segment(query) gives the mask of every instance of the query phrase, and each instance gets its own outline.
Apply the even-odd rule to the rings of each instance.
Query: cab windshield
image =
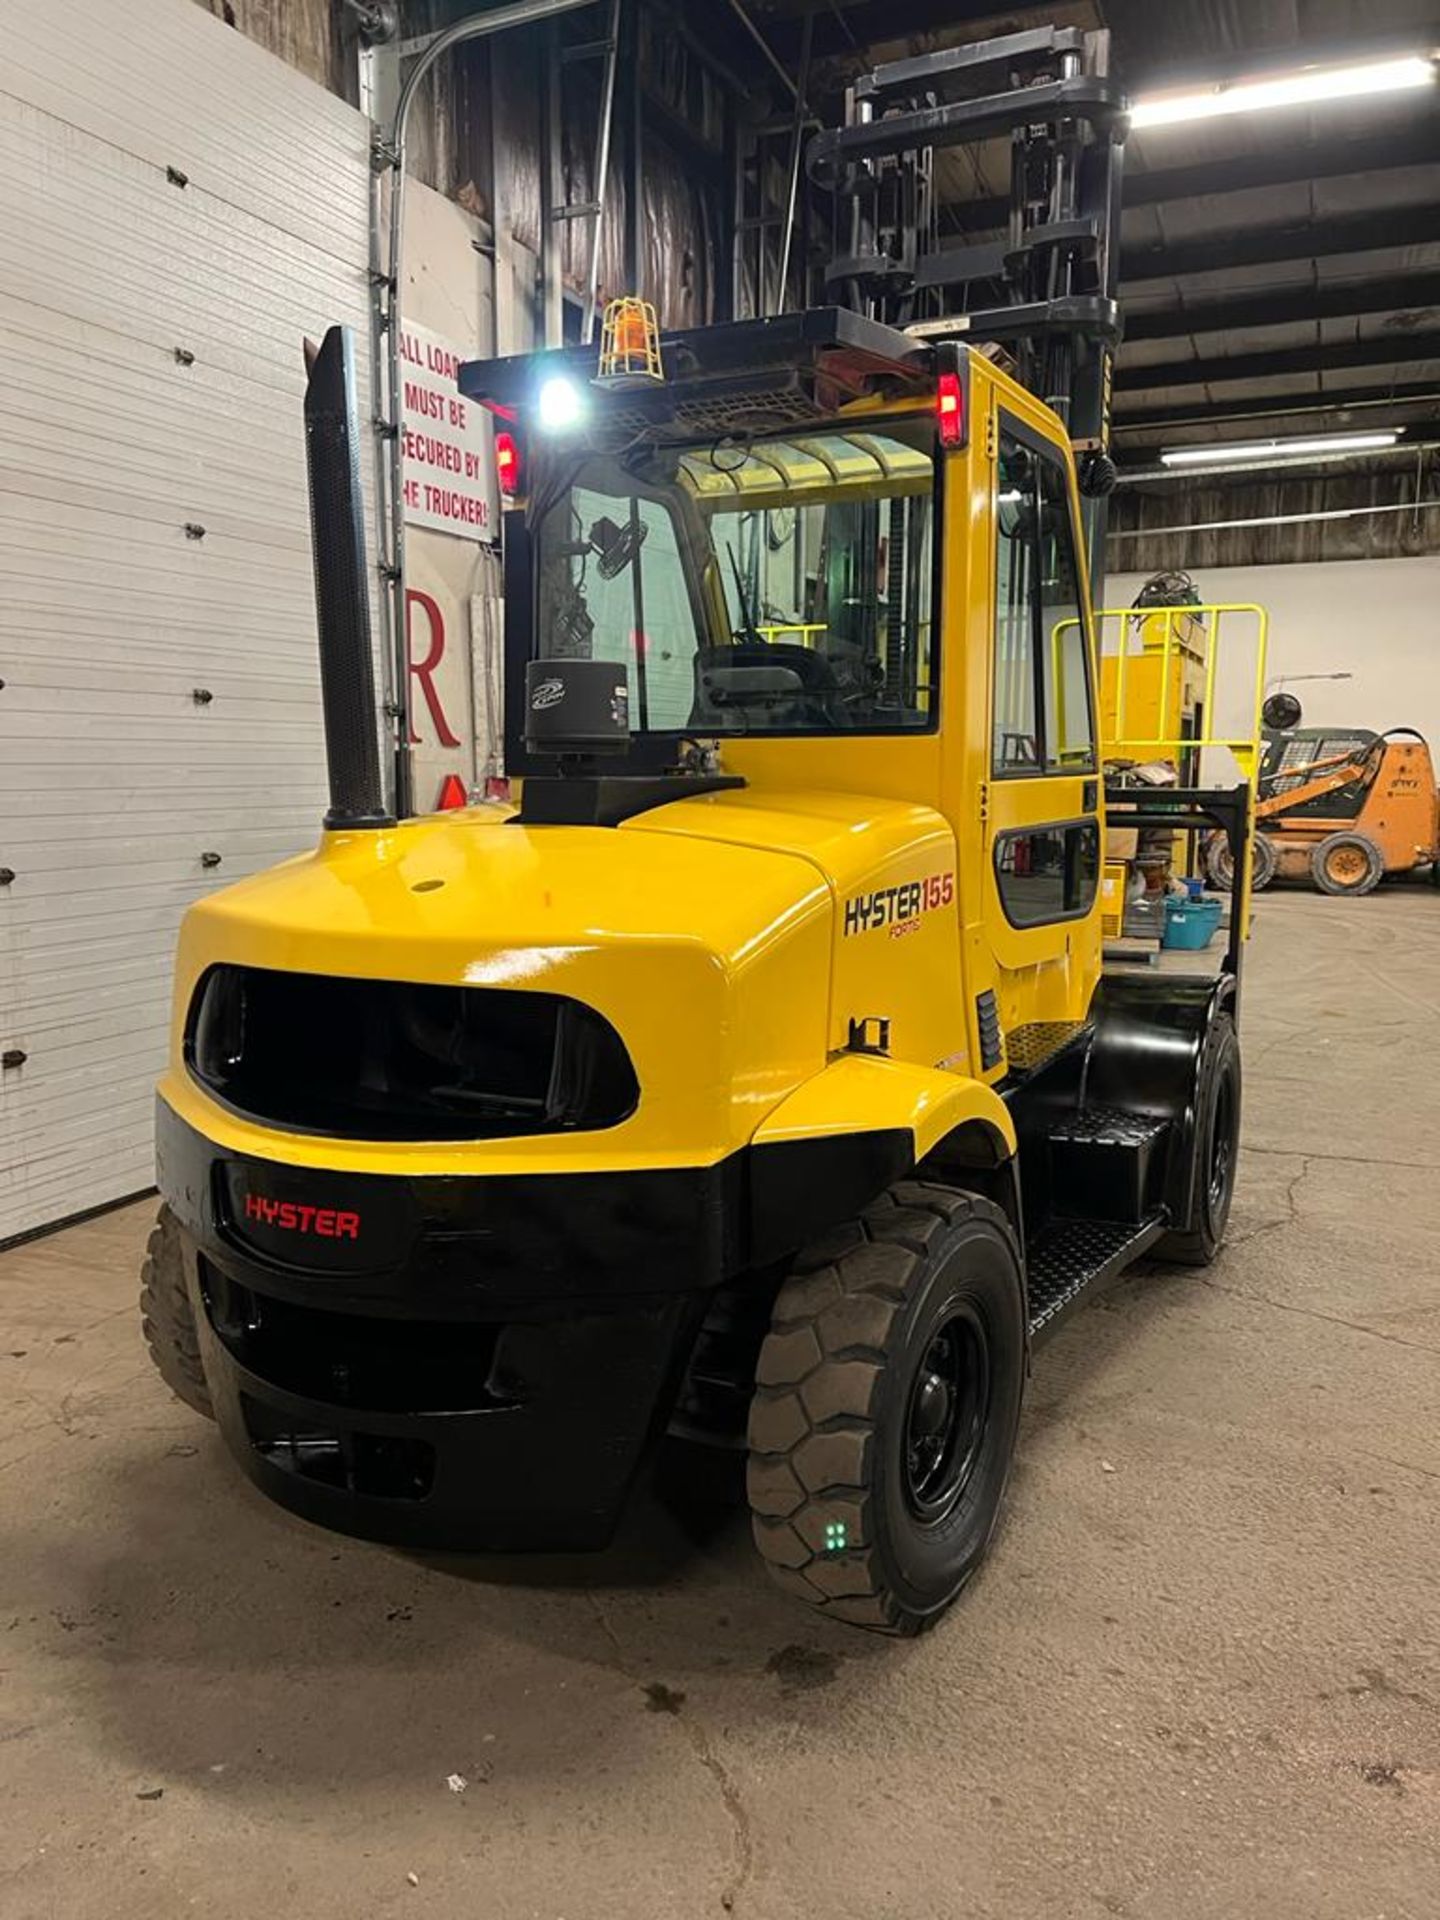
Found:
[[[905,426],[719,443],[699,450],[654,449],[581,457],[549,475],[533,504],[538,579],[537,650],[542,657],[583,657],[624,663],[629,670],[631,723],[637,732],[770,733],[894,732],[927,728],[935,711],[934,504],[933,425],[927,420],[912,433]]]

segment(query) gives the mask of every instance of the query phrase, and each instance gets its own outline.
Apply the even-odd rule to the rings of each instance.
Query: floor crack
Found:
[[[1379,1462],[1404,1471],[1414,1473],[1431,1480],[1440,1480],[1440,1470],[1421,1466],[1416,1463],[1396,1459],[1390,1456],[1359,1449],[1361,1457]]]
[[[1283,1195],[1287,1210],[1284,1216],[1264,1223],[1248,1232],[1236,1237],[1230,1244],[1237,1249],[1278,1229],[1294,1224],[1299,1218],[1297,1198],[1298,1189],[1310,1172],[1312,1155],[1300,1155],[1301,1163],[1299,1170],[1286,1183]]]
[[[1312,1160],[1342,1164],[1390,1167],[1421,1171],[1440,1171],[1440,1164],[1433,1161],[1412,1161],[1383,1156],[1367,1156],[1331,1153],[1309,1149],[1303,1157]],[[1275,1148],[1242,1141],[1241,1153],[1288,1158],[1296,1157],[1296,1149]]]
[[[703,1725],[691,1714],[678,1707],[674,1714],[697,1761],[713,1781],[732,1827],[733,1861],[720,1895],[720,1904],[725,1913],[733,1913],[752,1872],[754,1861],[754,1846],[749,1816],[731,1773],[713,1747]],[[601,1600],[592,1592],[587,1595],[594,1616],[612,1651],[615,1668],[640,1691],[646,1691],[646,1684],[632,1667]]]
[[[1386,1343],[1429,1354],[1440,1353],[1440,1349],[1428,1343],[1409,1340],[1321,1310],[1290,1302],[1285,1302],[1244,1289],[1227,1286],[1203,1275],[1196,1275],[1201,1284],[1214,1291],[1255,1304],[1264,1305],[1275,1310],[1300,1315],[1344,1328]],[[1278,1222],[1271,1225],[1286,1224]]]
[[[728,1913],[734,1912],[738,1898],[749,1879],[753,1866],[753,1843],[749,1818],[731,1774],[712,1747],[703,1727],[683,1712],[679,1717],[698,1761],[714,1781],[732,1825],[734,1843],[735,1863],[720,1896],[721,1907]]]

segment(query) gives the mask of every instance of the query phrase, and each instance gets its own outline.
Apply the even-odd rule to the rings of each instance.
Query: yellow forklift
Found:
[[[1104,408],[1116,322],[1110,240],[1124,105],[1087,35],[1049,29],[872,73],[846,126],[815,137],[810,170],[856,217],[831,278],[846,304],[659,337],[638,303],[612,312],[605,344],[464,367],[460,387],[495,411],[505,513],[507,759],[520,801],[396,820],[377,746],[349,339],[333,329],[313,363],[306,405],[331,806],[318,849],[192,907],[178,944],[171,1060],[158,1093],[160,1215],[143,1276],[144,1325],[157,1366],[268,1496],[327,1527],[412,1547],[529,1550],[603,1546],[642,1463],[666,1431],[747,1453],[755,1542],[779,1585],[831,1617],[898,1634],[933,1622],[978,1566],[1001,1509],[1032,1352],[1071,1311],[1145,1255],[1204,1265],[1222,1244],[1234,1183],[1241,1099],[1238,938],[1217,974],[1102,975],[1098,883],[1105,826],[1081,491],[1105,487]],[[902,305],[923,267],[883,208],[938,144],[1013,131],[1020,183],[1005,300],[945,325]],[[1244,873],[1249,803],[1243,789],[1165,796],[1229,835]],[[974,343],[1005,341],[1019,378]]]

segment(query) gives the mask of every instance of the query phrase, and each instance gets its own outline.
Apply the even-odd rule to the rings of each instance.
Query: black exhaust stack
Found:
[[[381,779],[362,502],[353,335],[349,327],[330,327],[317,352],[307,342],[308,381],[304,408],[316,602],[330,804],[324,822],[326,830],[372,829],[395,824],[387,808]]]

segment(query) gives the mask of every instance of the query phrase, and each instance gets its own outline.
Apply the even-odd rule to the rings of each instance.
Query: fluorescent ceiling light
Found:
[[[1135,102],[1129,113],[1131,127],[1141,129],[1246,112],[1265,111],[1431,85],[1436,79],[1435,61],[1417,55],[1337,68],[1310,67],[1290,75],[1231,83],[1221,82],[1201,91],[1169,94]]]
[[[1227,461],[1283,462],[1318,455],[1337,456],[1391,447],[1399,440],[1400,429],[1396,428],[1364,432],[1224,445],[1199,445],[1162,451],[1159,457],[1162,465],[1171,467],[1214,464]]]

